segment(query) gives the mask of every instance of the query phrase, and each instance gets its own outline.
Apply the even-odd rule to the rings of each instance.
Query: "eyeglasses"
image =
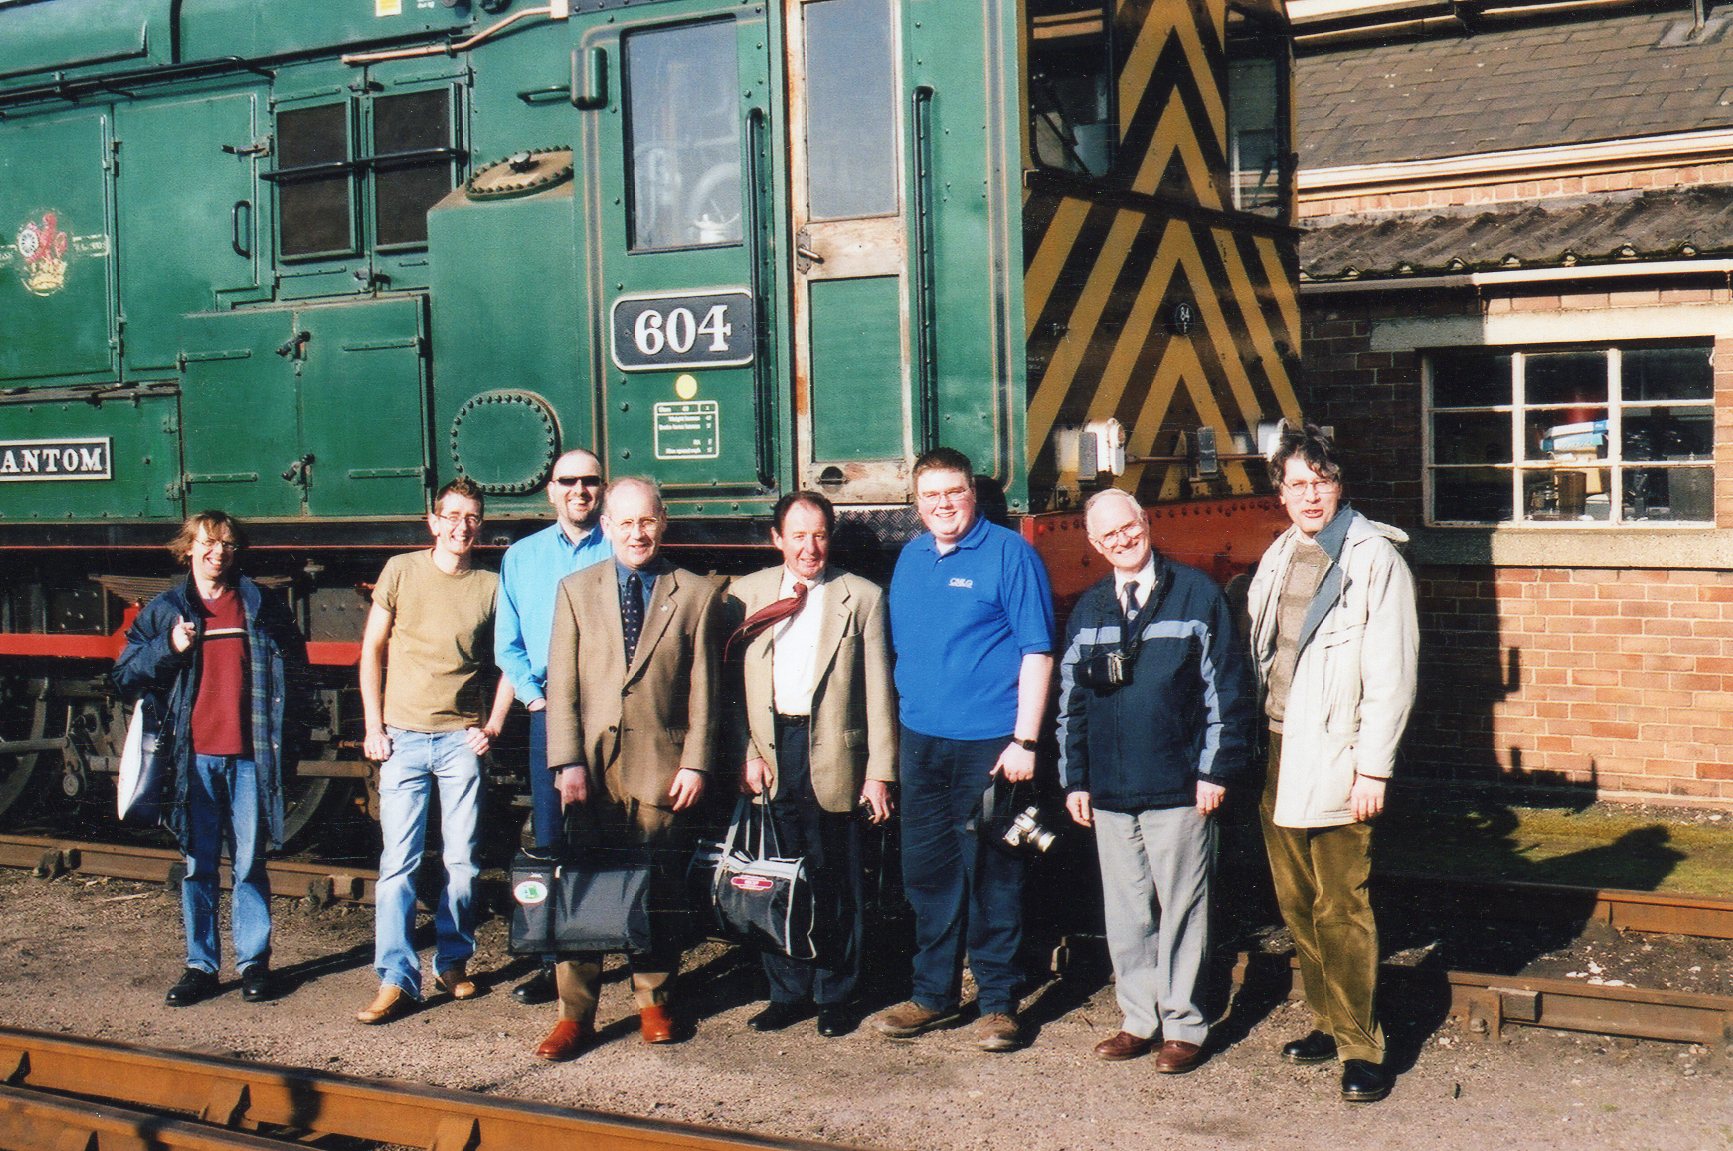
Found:
[[[960,503],[972,494],[972,490],[967,486],[951,488],[936,492],[917,493],[917,498],[920,502],[931,505],[937,505],[945,502]]]
[[[239,545],[229,540],[216,540],[200,538],[196,538],[194,542],[195,546],[202,549],[215,549],[225,553],[233,553],[239,551]]]
[[[1281,486],[1286,492],[1297,497],[1321,494],[1325,494],[1339,487],[1339,481],[1331,479],[1322,479],[1311,481],[1284,481]]]
[[[1144,524],[1138,522],[1134,522],[1106,532],[1095,538],[1098,543],[1107,547],[1118,547],[1133,543],[1142,538],[1145,532]]]
[[[586,487],[600,486],[602,482],[600,475],[583,475],[581,476],[559,476],[553,477],[551,482],[561,487],[570,488],[580,484]]]
[[[614,528],[623,530],[629,534],[639,534],[652,535],[661,528],[663,522],[660,516],[633,520],[611,520]]]
[[[481,524],[482,520],[480,516],[471,514],[449,513],[437,516],[437,518],[454,528],[461,526],[473,529]]]

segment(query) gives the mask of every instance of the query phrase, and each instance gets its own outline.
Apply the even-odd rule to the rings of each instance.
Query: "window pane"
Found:
[[[453,187],[453,166],[449,158],[407,163],[384,160],[374,168],[377,242],[382,245],[425,243],[427,236],[427,211]],[[448,90],[440,90],[379,97],[373,101],[374,156],[384,157],[403,152],[452,146]]]
[[[280,252],[284,257],[352,251],[353,239],[351,178],[346,171],[310,177],[288,177],[277,182]],[[334,104],[279,112],[276,119],[279,167],[286,169],[349,160],[349,117],[347,104]]]
[[[1443,464],[1495,464],[1512,462],[1510,415],[1502,412],[1469,412],[1465,413],[1435,413],[1433,417],[1433,449],[1435,462]]]
[[[1513,519],[1511,503],[1511,476],[1509,472],[1493,468],[1436,469],[1433,474],[1434,505],[1432,518],[1436,521],[1503,522]]]
[[[804,6],[807,73],[807,147],[809,212],[814,219],[832,219],[895,214],[898,208],[895,101],[893,85],[896,75],[889,0],[822,0]]]
[[[1667,468],[1633,469],[1625,473],[1625,514],[1628,519],[1707,522],[1713,520],[1713,469],[1706,467],[1694,468]]]
[[[1282,70],[1275,59],[1267,58],[1232,59],[1229,64],[1229,154],[1234,204],[1242,210],[1278,214],[1283,206],[1281,162],[1283,158],[1281,105],[1277,95]]]
[[[1622,394],[1625,401],[1681,399],[1710,399],[1713,394],[1713,374],[1709,347],[1688,348],[1645,348],[1627,349],[1622,354]]]
[[[1559,468],[1523,472],[1525,518],[1542,521],[1606,521],[1609,517],[1610,470],[1605,468]]]
[[[1606,409],[1602,408],[1580,408],[1576,409],[1547,409],[1525,413],[1525,459],[1566,462],[1604,459],[1608,453]]]
[[[1114,142],[1111,65],[1107,27],[1101,3],[1051,1],[1030,4],[1029,84],[1031,144],[1037,163],[1045,167],[1090,177],[1106,175],[1112,163]]]
[[[1713,409],[1706,407],[1628,407],[1623,412],[1623,455],[1628,461],[1708,459],[1713,452]]]
[[[742,236],[742,204],[739,99],[740,86],[733,22],[720,22],[640,32],[627,38],[625,52],[626,92],[631,171],[633,248],[649,248],[738,243]]]
[[[1601,352],[1548,352],[1529,354],[1526,358],[1526,401],[1532,405],[1603,404],[1607,401],[1607,374],[1606,355]]]
[[[1437,408],[1502,405],[1509,405],[1513,398],[1510,353],[1493,349],[1476,348],[1433,351],[1429,357],[1432,367],[1432,403]]]

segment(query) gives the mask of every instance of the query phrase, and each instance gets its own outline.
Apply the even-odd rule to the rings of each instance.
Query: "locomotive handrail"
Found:
[[[764,236],[764,222],[768,215],[763,202],[766,190],[761,164],[766,115],[762,108],[752,108],[746,118],[746,151],[748,250],[753,283],[755,348],[752,397],[756,441],[755,448],[757,477],[761,487],[773,487],[775,482],[770,463],[774,452],[774,405],[769,398],[775,394],[773,346],[770,334],[766,301],[772,298]]]
[[[0,93],[0,106],[54,98],[74,100],[81,94],[98,91],[131,95],[118,89],[136,81],[148,81],[154,84],[227,71],[247,71],[268,79],[274,79],[275,73],[265,66],[238,56],[227,56],[208,60],[163,67],[140,69],[106,76],[75,80],[60,78],[53,82]]]
[[[272,182],[291,181],[329,175],[344,174],[357,170],[386,168],[430,160],[464,159],[468,156],[465,149],[449,146],[442,146],[379,154],[279,168],[260,173],[259,178]]]
[[[937,383],[936,342],[932,336],[936,315],[933,258],[931,167],[932,106],[935,90],[929,85],[915,87],[912,98],[914,170],[912,207],[915,250],[912,263],[914,272],[916,412],[919,452],[931,449],[937,443]]]

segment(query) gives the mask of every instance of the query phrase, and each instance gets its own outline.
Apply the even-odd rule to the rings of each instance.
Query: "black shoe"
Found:
[[[516,1002],[526,1005],[542,1005],[553,1001],[557,996],[557,988],[553,965],[547,965],[540,968],[531,976],[512,990],[511,995]]]
[[[246,1002],[253,1003],[265,1001],[272,998],[275,993],[268,963],[260,960],[249,965],[241,974],[241,998]]]
[[[1382,1065],[1356,1059],[1348,1059],[1344,1063],[1341,1079],[1341,1094],[1344,1101],[1362,1103],[1376,1102],[1388,1095],[1392,1082]]]
[[[165,1002],[168,1006],[175,1007],[191,1006],[216,994],[219,989],[219,980],[215,974],[197,968],[187,967],[177,982],[167,992]]]
[[[1282,1057],[1291,1063],[1306,1064],[1323,1062],[1334,1058],[1337,1051],[1337,1044],[1333,1037],[1323,1032],[1314,1030],[1302,1038],[1287,1044],[1282,1050]]]
[[[747,1021],[747,1027],[760,1032],[772,1032],[781,1030],[808,1017],[813,1009],[805,1002],[783,1002],[771,1001],[767,1007]]]
[[[820,1035],[827,1038],[834,1038],[850,1034],[858,1025],[858,1018],[853,1008],[846,1004],[820,1005],[817,1014],[817,1030]]]

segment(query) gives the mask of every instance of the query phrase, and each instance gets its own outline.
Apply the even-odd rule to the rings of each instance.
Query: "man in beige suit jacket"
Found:
[[[672,863],[688,835],[685,815],[702,795],[712,752],[717,650],[713,632],[720,595],[708,580],[670,564],[658,554],[667,518],[658,490],[649,479],[617,479],[605,492],[602,524],[613,542],[615,562],[599,564],[565,577],[556,594],[547,672],[547,761],[566,809],[578,808],[580,826],[651,847],[659,863],[651,895],[653,911],[678,910],[683,863]],[[592,1039],[602,956],[588,953],[558,963],[559,1021],[535,1053],[554,1061],[573,1057]],[[651,952],[629,956],[643,1039],[650,1043],[670,1042],[676,1035],[670,1007],[680,950],[677,932],[659,932]]]
[[[814,885],[819,927],[818,959],[807,963],[767,951],[762,958],[772,994],[767,1008],[747,1022],[756,1031],[777,1031],[807,1016],[816,1003],[819,1032],[829,1038],[848,1033],[856,1024],[852,1004],[860,972],[862,941],[859,804],[875,824],[890,815],[889,789],[895,772],[897,720],[882,590],[863,578],[828,567],[834,512],[826,497],[809,491],[785,495],[773,512],[772,543],[783,553],[784,564],[737,579],[729,589],[731,615],[749,620],[774,604],[783,605],[736,632],[735,648],[744,645],[742,674],[745,722],[740,740],[744,788],[767,801],[784,856],[805,856]]]

